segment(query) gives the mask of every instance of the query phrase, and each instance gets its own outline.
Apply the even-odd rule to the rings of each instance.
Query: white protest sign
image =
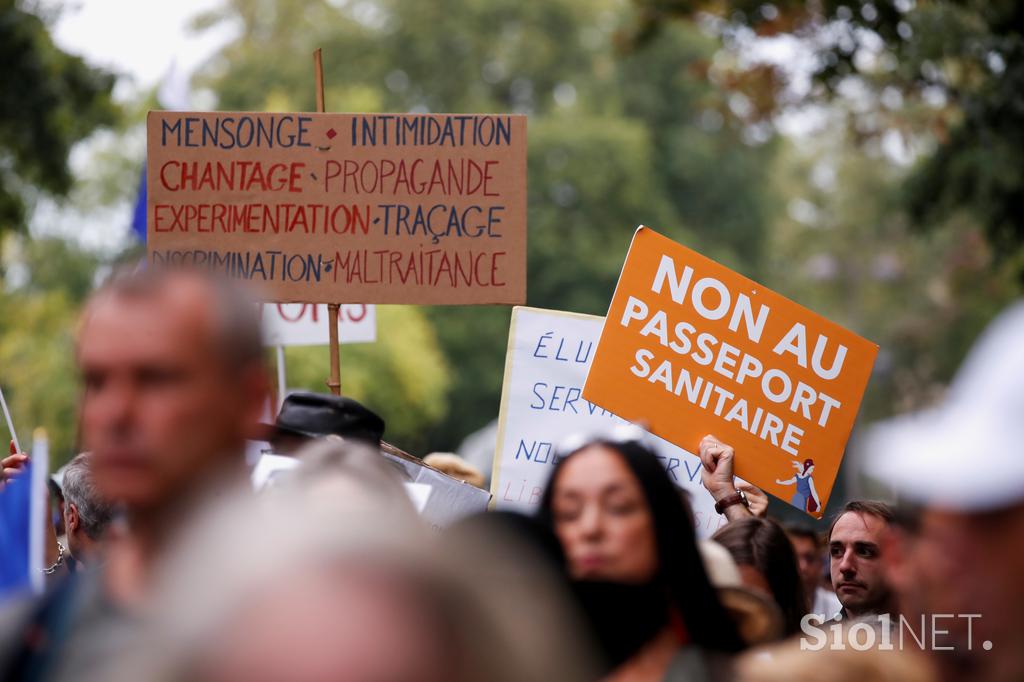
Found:
[[[300,466],[300,461],[294,457],[278,455],[270,453],[263,453],[257,462],[251,475],[251,482],[254,490],[260,491],[273,484],[275,478],[280,475],[293,470]],[[424,514],[433,490],[433,486],[423,483],[406,481],[402,484],[417,513]]]
[[[405,482],[404,487],[418,513],[422,514],[426,508],[433,489],[430,485],[421,483],[409,482]]]
[[[582,391],[604,323],[603,317],[516,306],[512,316],[491,488],[496,508],[531,513],[537,509],[555,460],[555,448],[566,439],[588,433],[606,433],[617,424],[626,424],[622,419],[582,398]],[[701,485],[699,457],[651,434],[645,434],[645,442],[654,448],[672,480],[681,488],[689,492],[698,537],[708,537],[727,520],[715,512],[712,497]]]
[[[285,472],[291,471],[299,465],[299,461],[293,457],[278,455],[264,452],[257,461],[251,475],[251,482],[254,489],[258,491],[267,487],[275,477]]]
[[[261,304],[265,346],[300,346],[327,345],[329,341],[328,313],[326,304],[298,303],[278,304]],[[339,343],[367,343],[376,341],[376,310],[373,304],[345,304],[340,306],[338,319]]]
[[[410,494],[423,519],[435,529],[444,528],[463,518],[486,511],[491,496],[488,492],[450,476],[385,442],[382,447],[381,455],[396,468],[406,485],[413,484],[427,487],[429,491],[425,498],[419,498],[421,487],[415,493],[410,489]]]

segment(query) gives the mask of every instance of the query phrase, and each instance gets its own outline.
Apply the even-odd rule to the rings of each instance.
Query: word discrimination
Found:
[[[184,266],[209,271],[237,279],[257,281],[306,282],[330,281],[347,284],[409,284],[428,287],[446,287],[454,289],[474,287],[504,287],[508,284],[498,274],[508,253],[467,250],[449,251],[438,249],[403,251],[365,249],[341,251],[327,257],[311,253],[288,253],[278,250],[252,251],[237,251],[209,249],[192,249],[180,250],[167,249],[152,251],[151,260],[154,265]]]

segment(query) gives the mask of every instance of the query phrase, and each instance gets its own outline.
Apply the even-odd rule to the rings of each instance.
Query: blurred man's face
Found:
[[[888,528],[884,520],[870,514],[847,512],[841,516],[833,527],[829,543],[831,579],[838,599],[851,616],[856,617],[862,615],[881,612],[887,609],[890,592],[885,576],[883,563],[881,559],[881,548]]]
[[[79,338],[78,359],[83,381],[81,428],[84,449],[92,450],[95,481],[102,495],[138,510],[163,506],[187,490],[209,470],[223,466],[229,456],[238,456],[253,405],[253,394],[237,376],[226,369],[223,352],[217,347],[208,292],[201,283],[183,278],[172,289],[139,298],[108,294],[93,301],[85,315]]]
[[[291,579],[246,601],[245,607],[219,633],[219,637],[197,664],[194,678],[206,682],[275,682],[279,680],[303,680],[311,682],[437,682],[466,679],[458,674],[451,640],[446,640],[438,617],[415,589],[389,577],[347,568],[335,573],[326,568],[305,570]]]
[[[901,610],[911,623],[919,623],[922,615],[928,623],[934,614],[939,616],[937,627],[948,632],[936,636],[938,646],[953,646],[953,650],[937,650],[935,654],[947,657],[939,667],[949,679],[1004,680],[1024,680],[1024,630],[1020,623],[1020,610],[1024,600],[1024,504],[1011,509],[982,514],[966,514],[934,509],[923,511],[918,532],[901,535],[902,540],[896,543],[898,559],[890,569],[891,582],[899,598]],[[992,644],[990,650],[983,647],[986,640]]]
[[[809,599],[813,600],[820,579],[822,575],[823,559],[821,551],[813,539],[801,536],[791,535],[790,539],[798,561],[798,567],[804,587]]]

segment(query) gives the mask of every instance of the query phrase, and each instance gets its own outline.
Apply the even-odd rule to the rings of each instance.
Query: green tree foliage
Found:
[[[957,212],[922,235],[905,208],[902,186],[910,169],[888,162],[878,148],[858,143],[855,135],[841,124],[844,111],[832,111],[836,124],[787,146],[775,167],[774,181],[778,195],[788,198],[787,210],[778,215],[765,248],[771,254],[764,279],[773,288],[881,345],[860,411],[859,423],[867,423],[926,406],[940,399],[948,381],[983,327],[1020,292],[1013,279],[1014,263],[997,260],[979,224],[965,211]],[[803,515],[785,504],[773,505],[771,513],[797,522]],[[840,496],[849,481],[850,465],[844,465],[838,483]],[[849,490],[856,495],[888,495],[888,490]]]
[[[61,239],[31,239],[9,235],[3,264],[8,272],[8,280],[16,280],[15,284],[0,289],[0,376],[22,446],[28,449],[33,428],[44,427],[50,440],[52,468],[56,468],[74,454],[77,419],[78,382],[74,359],[74,330],[78,310],[91,289],[101,260]]]
[[[442,398],[448,391],[452,374],[440,349],[432,326],[419,308],[408,306],[379,306],[377,315],[378,333],[376,342],[369,344],[346,344],[341,346],[342,388],[345,394],[354,397],[383,416],[386,422],[385,438],[410,451],[421,452],[430,445],[429,427],[440,420],[446,412],[446,404]],[[285,348],[289,386],[324,391],[328,364],[328,349],[324,347]]]
[[[999,265],[979,226],[962,213],[944,221],[924,236],[916,231],[902,203],[901,184],[908,170],[886,162],[879,152],[857,144],[841,125],[831,131],[789,147],[777,166],[776,181],[781,195],[791,197],[788,211],[780,214],[772,229],[769,250],[773,254],[767,278],[774,288],[880,344],[881,349],[862,409],[862,419],[873,420],[920,407],[935,399],[984,325],[1017,294],[1008,263]]]
[[[690,26],[675,26],[648,50],[622,57],[614,49],[614,30],[627,16],[628,6],[611,0],[553,0],[531,3],[514,0],[379,0],[372,2],[331,3],[320,0],[229,0],[218,10],[197,20],[200,27],[227,22],[241,31],[210,63],[199,81],[217,93],[219,109],[313,109],[314,101],[311,51],[323,47],[327,110],[346,111],[520,112],[529,114],[528,301],[531,305],[604,314],[634,227],[643,222],[752,274],[760,268],[761,245],[775,206],[765,187],[773,145],[748,145],[744,126],[734,120],[718,93],[701,74],[717,43]],[[430,449],[449,449],[497,415],[509,317],[507,307],[425,307],[441,345],[450,377],[443,415],[429,434]]]
[[[855,92],[860,106],[853,117],[853,128],[861,139],[892,130],[915,139],[926,151],[915,172],[907,178],[901,203],[918,225],[941,226],[948,214],[966,209],[981,222],[996,254],[1016,259],[1024,246],[1024,103],[1024,87],[1024,4],[1013,0],[827,0],[812,3],[801,0],[709,2],[705,0],[637,0],[633,23],[621,37],[634,48],[647,44],[672,24],[671,19],[698,20],[720,36],[726,49],[742,49],[754,36],[797,39],[812,53],[811,74],[814,84],[803,101],[832,102],[845,93]],[[719,83],[742,92],[754,103],[750,114],[766,120],[793,99],[779,94],[787,79],[781,68],[741,60]],[[1017,273],[1024,279],[1024,266]]]
[[[1019,219],[1010,209],[1021,184],[1020,104],[1018,38],[1010,29],[1011,4],[962,2],[876,3],[803,3],[559,0],[531,4],[510,0],[337,0],[230,0],[198,21],[201,27],[223,22],[240,31],[206,66],[197,83],[212,90],[221,109],[310,110],[314,105],[311,50],[324,48],[328,109],[343,111],[515,111],[529,114],[529,304],[603,314],[634,227],[646,223],[880,343],[882,350],[864,403],[866,420],[918,406],[939,392],[979,330],[1019,289],[1010,274],[1024,271],[1024,250],[1001,247],[1000,233],[1014,240]],[[342,351],[342,387],[388,418],[388,439],[414,452],[451,448],[497,414],[510,310],[499,306],[413,308],[381,306],[377,344],[345,346]],[[63,241],[7,234],[0,299],[0,375],[24,438],[37,424],[48,428],[58,462],[74,451],[76,383],[71,340],[78,307],[109,261]],[[109,207],[135,190],[139,130],[124,125],[119,135],[95,145],[89,178],[77,178],[67,201],[87,212]],[[795,39],[813,53],[811,87],[799,95],[784,70],[750,59],[749,44],[754,36]],[[55,190],[15,163],[6,141],[17,125],[0,122],[2,189],[21,200]],[[290,386],[323,391],[328,364],[326,348],[288,349]],[[774,134],[779,114],[810,103],[825,115],[825,124],[795,139]],[[895,131],[918,156],[917,165],[901,167],[881,152],[880,142]],[[40,91],[67,93],[60,69],[42,73]],[[122,122],[140,126],[141,110],[127,109]]]
[[[100,127],[115,123],[118,111],[110,97],[115,78],[109,73],[89,66],[80,58],[63,52],[55,46],[42,19],[26,10],[16,0],[1,0],[0,5],[0,61],[3,65],[0,93],[0,235],[7,231],[24,229],[26,222],[26,204],[40,194],[65,195],[72,186],[72,175],[68,165],[68,156],[72,146]]]

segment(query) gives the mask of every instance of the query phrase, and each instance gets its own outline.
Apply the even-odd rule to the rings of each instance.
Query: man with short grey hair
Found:
[[[88,565],[95,561],[98,543],[112,518],[112,507],[99,494],[93,482],[91,471],[91,453],[81,453],[71,460],[63,471],[62,488],[65,500],[64,507],[64,520],[70,554],[79,563]]]
[[[43,679],[38,671],[50,672],[44,679],[104,680],[104,664],[130,646],[159,566],[173,549],[175,537],[231,488],[246,489],[245,440],[256,431],[268,393],[259,320],[251,300],[231,284],[204,272],[150,268],[120,274],[91,296],[81,316],[75,353],[82,384],[79,423],[82,446],[88,453],[89,478],[103,498],[118,506],[125,524],[105,541],[103,563],[97,570],[80,571],[36,605],[29,621],[11,635],[6,657],[0,632],[0,679]]]

